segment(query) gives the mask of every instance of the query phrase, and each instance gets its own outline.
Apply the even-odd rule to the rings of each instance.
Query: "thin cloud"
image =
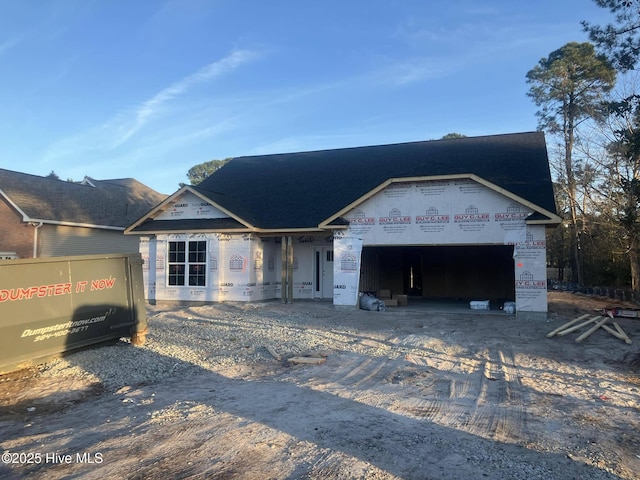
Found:
[[[81,154],[89,155],[107,151],[114,151],[132,137],[148,123],[158,116],[161,109],[181,95],[187,94],[189,90],[198,85],[214,79],[232,71],[258,57],[258,52],[247,50],[235,50],[225,58],[211,63],[161,91],[132,111],[120,114],[104,123],[79,134],[59,140],[49,147],[43,156],[43,161],[47,163],[57,161],[62,158],[77,156]]]
[[[448,31],[436,26],[417,26],[412,23],[401,26],[398,30],[397,37],[408,45],[416,52],[409,58],[398,60],[390,60],[370,76],[379,83],[400,87],[431,80],[448,77],[479,64],[504,63],[527,55],[532,51],[540,51],[542,45],[556,42],[569,27],[562,23],[544,25],[534,22],[524,22],[520,17],[512,16],[499,27],[480,19],[476,22],[461,22]]]
[[[13,38],[5,41],[1,43],[0,44],[0,55],[3,55],[7,53],[7,52],[15,47],[19,44],[21,39],[19,37],[15,37]]]
[[[415,58],[399,62],[388,67],[376,76],[384,84],[390,84],[394,86],[404,86],[415,83],[449,76],[462,67],[461,62],[457,60],[429,58]]]
[[[189,90],[198,85],[214,79],[232,71],[254,59],[259,55],[256,52],[248,50],[236,50],[226,57],[210,64],[156,94],[156,95],[144,102],[135,110],[133,124],[116,140],[116,146],[122,144],[136,133],[155,116],[164,105],[179,96],[186,94]]]

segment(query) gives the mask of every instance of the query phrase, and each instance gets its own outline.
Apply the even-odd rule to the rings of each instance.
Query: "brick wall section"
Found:
[[[8,204],[4,198],[0,198],[0,252],[16,252],[19,258],[33,258],[33,249],[34,227],[22,222],[22,217],[12,206]]]

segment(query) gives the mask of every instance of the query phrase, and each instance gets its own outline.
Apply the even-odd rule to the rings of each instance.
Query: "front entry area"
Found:
[[[314,247],[314,283],[313,287],[314,293],[313,298],[318,299],[326,299],[333,298],[333,247]]]
[[[513,245],[478,245],[474,246],[372,246],[363,248],[360,285],[362,291],[391,290],[392,294],[405,294],[415,298],[454,300],[490,300],[497,303],[515,300],[515,281],[513,251]]]

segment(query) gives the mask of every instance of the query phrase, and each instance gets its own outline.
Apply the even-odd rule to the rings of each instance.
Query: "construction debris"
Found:
[[[267,344],[266,348],[269,353],[278,361],[282,360],[282,356],[276,352],[276,351],[272,346],[268,345]]]
[[[361,293],[359,299],[359,305],[360,309],[364,310],[373,311],[386,311],[386,305],[384,301],[369,293]]]
[[[632,309],[625,309],[617,307],[612,307],[608,308],[605,308],[600,311],[603,316],[607,315],[611,317],[628,318],[640,318],[640,310]]]
[[[601,315],[597,315],[585,320],[591,314],[585,314],[566,323],[548,333],[546,337],[563,336],[583,328],[591,324],[593,325],[585,332],[579,335],[575,341],[578,343],[587,338],[597,330],[601,328],[617,338],[620,339],[631,345],[632,341],[622,329],[617,322],[611,322],[615,329],[605,324],[615,317],[611,309],[604,309]]]
[[[317,365],[322,364],[326,362],[326,357],[292,357],[288,359],[288,363],[301,364],[306,364]]]

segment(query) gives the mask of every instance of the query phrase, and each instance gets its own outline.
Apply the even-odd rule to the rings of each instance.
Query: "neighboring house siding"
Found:
[[[44,225],[39,232],[39,256],[43,257],[97,254],[126,253],[137,253],[139,248],[139,241],[137,237],[125,236],[122,231],[108,230],[66,226]]]
[[[33,243],[34,227],[21,222],[21,218],[17,211],[3,199],[0,199],[0,252],[15,252],[19,258],[29,258],[33,257]]]

